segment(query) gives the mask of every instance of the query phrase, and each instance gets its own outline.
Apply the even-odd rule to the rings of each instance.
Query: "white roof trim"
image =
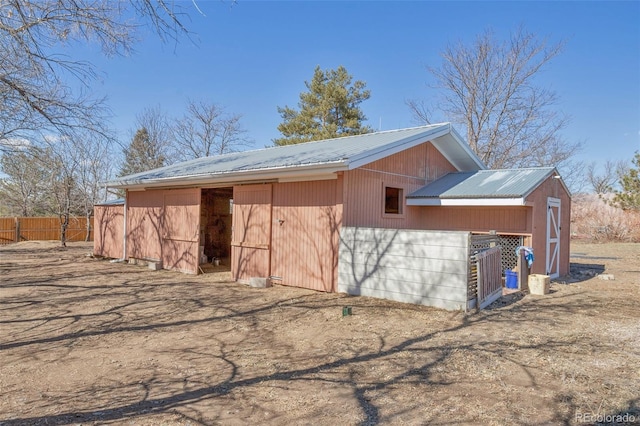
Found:
[[[419,145],[433,139],[446,135],[450,132],[450,125],[443,125],[434,129],[430,129],[418,135],[400,140],[390,145],[375,150],[371,150],[351,158],[348,164],[349,166],[349,170],[352,170],[390,156]]]
[[[410,206],[525,206],[525,198],[517,197],[519,198],[470,198],[462,199],[464,198],[456,199],[424,198],[412,198],[406,200],[406,204]]]
[[[484,170],[488,168],[477,156],[463,139],[455,130],[450,123],[446,123],[441,126],[426,131],[418,135],[400,140],[389,146],[374,151],[372,150],[357,156],[352,157],[349,162],[349,171],[373,162],[387,157],[430,141],[437,150],[457,169],[461,171],[476,170]],[[463,153],[473,163],[472,167],[465,166],[457,159],[453,157],[451,150],[456,150]]]
[[[480,159],[470,148],[470,147],[464,140],[455,130],[449,122],[448,125],[448,131],[441,137],[432,139],[432,143],[437,150],[455,167],[460,171],[465,171],[486,170],[487,167]],[[460,161],[453,157],[453,150],[458,150],[458,154],[461,152],[472,160],[474,167],[464,167],[460,162]]]

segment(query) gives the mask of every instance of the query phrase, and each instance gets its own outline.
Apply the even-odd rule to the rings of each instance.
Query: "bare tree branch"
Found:
[[[69,51],[78,44],[97,44],[106,55],[128,55],[132,50],[141,25],[131,19],[133,13],[153,28],[163,40],[177,40],[180,35],[190,35],[182,21],[188,17],[181,5],[164,0],[134,0],[126,1],[92,0],[0,0],[0,152],[10,150],[12,145],[6,140],[18,138],[36,139],[50,133],[70,135],[74,132],[94,131],[103,136],[110,134],[107,128],[108,111],[102,98],[96,98],[88,94],[96,75],[95,69],[90,63],[54,52]],[[78,91],[70,89],[69,77],[80,83],[84,90]]]
[[[466,128],[467,140],[471,147],[490,168],[498,168],[558,165],[570,159],[580,149],[580,144],[566,142],[561,134],[569,119],[555,108],[558,98],[552,90],[536,85],[536,78],[561,51],[563,43],[551,44],[520,28],[505,42],[498,42],[492,32],[488,31],[479,36],[473,45],[456,44],[448,46],[442,53],[442,66],[427,68],[437,81],[436,88],[441,92],[438,100],[429,105],[416,101],[409,101],[408,105],[416,118],[423,122],[431,122],[432,110],[440,110],[454,122]]]
[[[184,160],[228,153],[236,151],[248,145],[249,141],[245,136],[246,131],[241,124],[241,116],[237,114],[228,114],[224,108],[212,103],[189,100],[187,104],[187,111],[183,117],[174,121],[173,128],[173,136],[175,152],[173,156],[177,159]]]

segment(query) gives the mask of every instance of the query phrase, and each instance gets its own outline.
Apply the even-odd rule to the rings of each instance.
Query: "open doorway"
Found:
[[[201,200],[200,239],[200,268],[203,273],[230,271],[230,265],[232,226],[232,208],[233,188],[212,188],[208,189],[202,189]]]

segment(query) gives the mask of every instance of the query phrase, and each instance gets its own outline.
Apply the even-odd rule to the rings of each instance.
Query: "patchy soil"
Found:
[[[76,242],[64,250],[49,242],[27,242],[0,247],[0,425],[124,424],[143,425],[166,424],[337,424],[352,425],[397,424],[588,424],[603,420],[640,420],[640,244],[573,244],[573,275],[551,285],[552,293],[545,296],[512,294],[496,302],[490,309],[472,315],[368,298],[315,292],[280,286],[267,289],[256,289],[230,282],[228,272],[193,276],[100,260],[86,256],[92,246]],[[342,317],[342,307],[351,305],[353,315]],[[597,274],[614,274],[615,280],[599,280]]]

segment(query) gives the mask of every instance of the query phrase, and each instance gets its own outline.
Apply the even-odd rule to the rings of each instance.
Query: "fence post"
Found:
[[[16,217],[15,220],[15,235],[14,242],[20,242],[20,221],[18,217]]]

